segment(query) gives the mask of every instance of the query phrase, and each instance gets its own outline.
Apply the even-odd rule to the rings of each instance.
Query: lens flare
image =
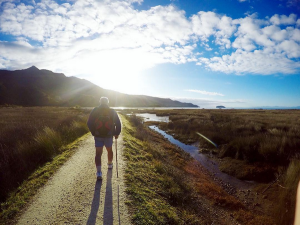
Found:
[[[197,134],[206,140],[217,148],[218,148],[218,145],[216,144],[206,137],[198,132],[196,132]]]

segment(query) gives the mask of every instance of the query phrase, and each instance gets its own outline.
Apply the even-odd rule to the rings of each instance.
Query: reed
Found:
[[[61,147],[72,142],[77,138],[88,132],[86,122],[90,111],[88,110],[69,108],[33,107],[0,107],[1,114],[0,123],[0,202],[5,201],[11,191],[17,187],[36,169],[52,159],[56,155],[61,152]]]

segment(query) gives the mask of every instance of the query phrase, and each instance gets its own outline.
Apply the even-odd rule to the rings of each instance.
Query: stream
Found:
[[[136,114],[136,116],[141,117],[143,118],[144,122],[152,121],[159,122],[164,122],[168,123],[169,121],[169,116],[157,116],[156,114],[144,113],[142,114]]]
[[[234,187],[240,189],[246,189],[250,188],[253,184],[253,182],[249,181],[243,181],[236,178],[220,171],[217,163],[209,158],[204,154],[200,153],[198,147],[197,147],[193,145],[188,145],[183,143],[176,139],[171,135],[168,134],[164,131],[160,129],[156,126],[152,124],[149,128],[157,132],[165,137],[168,141],[184,150],[186,152],[187,152],[194,158],[201,163],[204,168],[205,168],[216,177],[226,183],[228,183]],[[154,114],[144,113],[146,114],[137,114],[135,115],[143,118],[145,122],[150,121],[169,122],[169,118],[170,117],[166,116],[161,117]]]

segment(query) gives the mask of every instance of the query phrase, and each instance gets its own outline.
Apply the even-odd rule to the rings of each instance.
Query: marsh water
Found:
[[[169,121],[169,116],[158,116],[155,114],[145,113],[141,113],[143,114],[136,114],[136,116],[141,117],[143,118],[144,122],[151,121],[160,122],[164,122],[168,123]]]
[[[199,152],[199,150],[197,146],[193,145],[188,145],[183,143],[176,139],[171,135],[160,129],[156,126],[152,124],[149,128],[159,133],[165,137],[168,141],[184,150],[186,152],[187,152],[194,158],[202,164],[204,168],[205,168],[216,177],[226,183],[230,183],[233,187],[240,189],[245,189],[249,188],[252,184],[252,182],[243,181],[236,178],[220,171],[217,163],[209,158],[205,155]],[[150,121],[169,122],[169,117],[167,116],[158,116],[155,114],[143,113],[145,114],[135,114],[138,116],[143,118],[145,122]]]

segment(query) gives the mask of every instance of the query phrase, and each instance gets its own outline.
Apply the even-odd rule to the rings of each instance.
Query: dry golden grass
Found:
[[[300,178],[300,174],[299,170],[300,166],[300,110],[155,110],[147,110],[148,113],[154,113],[161,116],[169,115],[171,122],[167,123],[160,123],[160,128],[172,134],[177,139],[187,144],[200,142],[199,148],[209,152],[210,151],[216,154],[221,158],[221,169],[225,172],[242,179],[252,180],[267,183],[275,180],[279,174],[283,174],[276,183],[276,193],[268,196],[276,203],[277,212],[275,216],[277,221],[283,224],[291,224],[294,216],[296,189],[297,184]],[[218,149],[197,135],[196,131],[204,135],[214,142],[219,145]],[[201,184],[204,191],[212,187]],[[249,219],[249,221],[255,221],[248,224],[262,224],[255,220]],[[240,218],[246,217],[248,219],[249,215],[242,215],[242,211],[236,215],[241,214]],[[218,199],[218,196],[210,196],[211,199]],[[140,109],[137,113],[143,113]]]
[[[164,130],[171,130],[176,132],[178,138],[184,142],[194,143],[192,142],[200,141],[201,148],[211,148],[212,146],[207,142],[200,139],[196,132],[201,133],[217,144],[223,147],[220,156],[225,157],[227,156],[252,162],[258,162],[260,161],[279,164],[287,164],[292,156],[300,152],[300,110],[174,110],[159,112],[156,114],[165,114],[169,113],[171,122],[167,124],[161,125]]]
[[[59,153],[61,146],[70,143],[88,131],[86,123],[90,110],[86,110],[70,108],[46,107],[0,107],[1,114],[0,123],[0,202],[4,201],[7,197],[10,191],[19,186],[21,182],[27,178],[37,168],[50,160]]]
[[[162,146],[163,141],[162,137],[148,130],[143,128],[138,119],[134,117],[131,123],[126,119],[122,117],[124,145],[125,143],[124,155],[127,165],[125,176],[127,186],[126,190],[129,196],[128,205],[132,214],[132,220],[133,224],[197,224],[206,224],[211,220],[204,217],[201,211],[200,205],[194,201],[192,201],[193,191],[188,181],[185,177],[181,168],[190,158],[185,154],[177,154],[175,157],[172,153],[178,153],[178,150],[170,145]]]
[[[282,179],[282,183],[283,187],[278,197],[279,200],[281,204],[277,205],[278,218],[281,224],[285,225],[283,224],[289,225],[287,224],[292,224],[294,220],[295,211],[296,199],[296,195],[298,184],[300,180],[300,160],[299,158],[297,159],[293,159],[289,165],[286,172],[283,177]]]
[[[240,223],[244,225],[269,225],[277,223],[273,219],[268,216],[264,215],[260,215],[253,211],[249,211],[240,201],[226,192],[218,185],[214,182],[204,173],[197,167],[198,162],[193,162],[195,163],[188,164],[185,168],[189,175],[193,175],[193,182],[195,182],[195,186],[199,194],[206,197],[212,201],[216,205],[230,212],[234,219]]]
[[[260,215],[250,211],[237,199],[226,192],[206,174],[200,164],[190,157],[187,153],[165,140],[162,136],[142,125],[139,119],[133,116],[130,124],[123,119],[124,131],[124,139],[126,144],[125,155],[128,166],[126,173],[128,192],[131,200],[129,206],[133,213],[133,220],[134,224],[210,224],[214,222],[220,221],[220,215],[217,216],[207,209],[212,207],[218,212],[221,208],[227,215],[232,214],[232,220],[235,220],[242,224],[274,224],[273,220],[266,216]],[[233,222],[229,220],[227,224]]]
[[[208,198],[214,202],[214,204],[221,205],[229,209],[237,210],[245,208],[243,204],[238,200],[232,196],[228,194],[218,185],[214,182],[213,182],[211,178],[198,168],[199,167],[196,166],[200,164],[195,161],[194,162],[189,164],[185,166],[184,170],[189,174],[192,175],[197,188],[197,190],[201,195],[205,195]]]

